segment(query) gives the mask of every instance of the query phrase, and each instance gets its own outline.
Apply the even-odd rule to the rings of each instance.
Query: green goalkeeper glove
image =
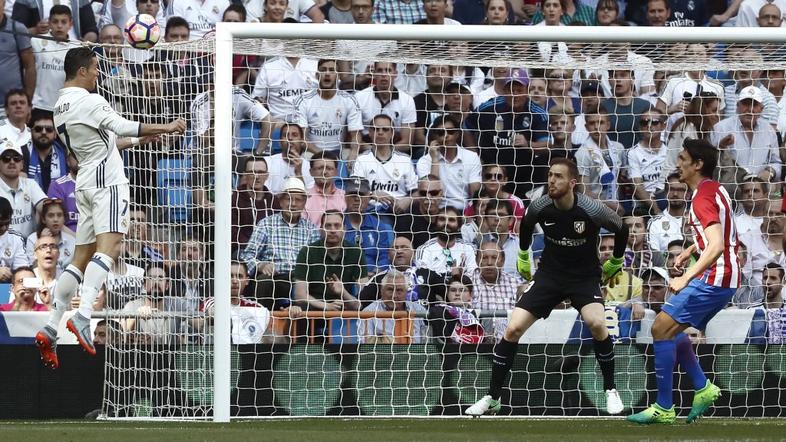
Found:
[[[531,264],[529,252],[528,250],[520,250],[518,253],[517,263],[516,264],[517,270],[522,277],[528,281],[532,280],[531,269],[532,268]]]
[[[617,258],[612,256],[604,263],[602,267],[603,285],[608,284],[610,288],[614,288],[617,283],[619,283],[619,279],[621,274],[623,263],[623,258]]]

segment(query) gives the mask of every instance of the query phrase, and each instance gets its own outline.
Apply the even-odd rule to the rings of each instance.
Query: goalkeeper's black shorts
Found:
[[[592,303],[604,303],[600,283],[596,278],[588,278],[584,280],[571,280],[564,277],[560,278],[541,272],[536,272],[531,282],[515,306],[528,311],[538,318],[546,318],[557,305],[566,300],[570,300],[571,306],[580,311],[585,306]]]

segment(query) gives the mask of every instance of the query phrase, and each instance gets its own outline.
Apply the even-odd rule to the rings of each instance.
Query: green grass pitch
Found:
[[[130,441],[137,442],[160,441],[170,442],[227,441],[345,442],[354,441],[370,442],[391,441],[575,441],[664,440],[727,441],[786,440],[786,419],[747,420],[743,419],[704,419],[693,425],[685,425],[684,421],[672,426],[636,426],[619,419],[456,419],[311,419],[235,421],[229,424],[219,424],[196,422],[160,422],[0,421],[0,441],[67,442],[117,442]]]

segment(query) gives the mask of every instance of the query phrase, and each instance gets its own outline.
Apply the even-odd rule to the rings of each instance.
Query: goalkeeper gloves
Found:
[[[518,252],[518,256],[516,265],[518,273],[525,279],[529,282],[532,278],[531,269],[532,269],[529,252],[528,250],[521,250]]]
[[[614,288],[617,283],[618,285],[621,274],[623,262],[623,258],[619,258],[612,256],[603,264],[602,269],[603,285],[608,284],[609,288]]]

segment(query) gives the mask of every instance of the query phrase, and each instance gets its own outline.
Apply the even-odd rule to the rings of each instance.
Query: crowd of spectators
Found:
[[[543,194],[550,160],[568,157],[579,165],[579,191],[600,200],[623,216],[631,232],[620,284],[604,288],[608,308],[628,308],[636,321],[668,300],[668,279],[679,275],[672,262],[691,243],[689,191],[674,172],[677,153],[686,138],[705,138],[721,152],[718,178],[733,198],[745,283],[728,308],[783,309],[784,266],[783,161],[786,157],[786,76],[783,69],[764,70],[764,62],[780,51],[769,46],[692,44],[625,46],[623,54],[632,69],[574,69],[577,63],[618,54],[585,54],[583,45],[540,42],[532,48],[542,62],[563,63],[556,69],[404,64],[375,60],[342,60],[238,54],[233,58],[233,93],[235,182],[232,194],[232,270],[233,340],[241,343],[275,339],[269,312],[284,310],[293,321],[315,311],[416,312],[412,340],[442,339],[472,342],[501,336],[506,319],[473,318],[472,310],[511,310],[527,283],[515,271],[519,224],[529,202]],[[168,44],[209,37],[218,21],[452,25],[615,26],[783,26],[786,0],[685,1],[681,0],[315,0],[124,0],[48,2],[0,0],[0,209],[0,281],[11,286],[6,310],[44,310],[51,306],[51,286],[73,255],[78,216],[73,189],[79,165],[59,141],[51,113],[63,80],[63,57],[79,40],[99,43],[99,90],[125,117],[152,124],[184,116],[191,126],[188,138],[160,138],[124,153],[133,190],[128,235],[100,302],[130,315],[118,325],[138,343],[197,339],[211,324],[213,305],[211,247],[212,226],[215,196],[211,175],[215,110],[212,57],[173,46],[150,52],[121,48],[124,21],[138,12],[155,16]],[[186,188],[186,215],[173,216],[170,173],[159,166],[162,159],[176,158],[187,171],[178,184]],[[361,341],[394,342],[392,321],[361,320]],[[655,68],[660,57],[680,55],[708,70],[668,71]],[[336,43],[341,51],[395,50],[395,42],[343,42]],[[747,61],[747,70],[711,70],[715,59]],[[611,254],[613,239],[603,234],[598,253]],[[196,319],[157,312],[209,313]],[[538,233],[533,244],[536,259],[544,243]],[[306,328],[326,328],[326,324],[311,321]]]

